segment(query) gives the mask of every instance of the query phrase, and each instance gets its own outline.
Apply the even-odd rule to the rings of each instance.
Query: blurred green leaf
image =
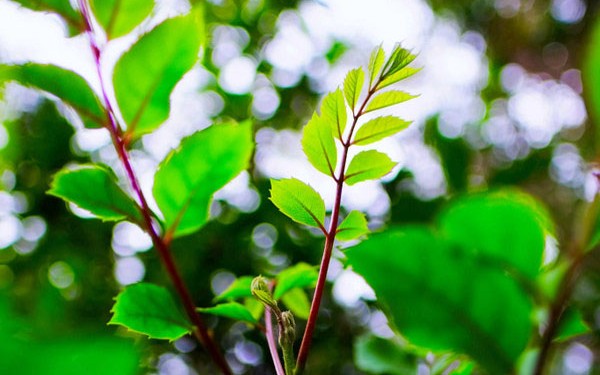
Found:
[[[231,124],[213,125],[182,140],[179,147],[170,153],[160,165],[155,175],[153,193],[159,208],[164,216],[165,225],[168,234],[175,237],[189,234],[201,228],[208,220],[210,204],[214,193],[248,167],[253,149],[253,139],[251,123],[245,122],[241,124]]]
[[[233,283],[228,287],[220,294],[213,299],[214,302],[218,302],[226,300],[230,300],[239,298],[244,297],[252,297],[251,288],[251,284],[254,277],[248,276],[242,276],[235,279]]]
[[[392,339],[386,339],[369,335],[364,335],[355,339],[354,344],[354,361],[358,369],[373,374],[408,375],[414,375],[417,371],[417,361],[415,356],[409,354],[398,344]]]
[[[154,6],[154,0],[90,0],[90,6],[97,20],[104,29],[109,40],[125,35],[131,31],[142,22],[145,18],[149,16]]]
[[[300,288],[294,288],[287,291],[281,298],[282,301],[285,305],[292,313],[295,317],[300,319],[307,320],[309,316],[310,308],[310,302],[304,290]]]
[[[385,154],[374,150],[367,150],[359,153],[352,159],[345,173],[345,182],[349,185],[353,185],[359,182],[381,178],[389,173],[393,169],[396,164]]]
[[[273,295],[273,299],[279,299],[288,291],[294,288],[300,288],[315,287],[318,277],[318,272],[316,267],[305,263],[299,263],[283,270],[276,276],[277,283]]]
[[[368,224],[365,215],[359,211],[354,210],[349,213],[339,225],[337,230],[336,239],[342,241],[348,241],[357,239],[369,233]]]
[[[319,194],[311,187],[298,179],[292,178],[291,179],[271,180],[271,200],[278,209],[287,216],[296,222],[310,226],[323,228],[325,217],[325,203]]]
[[[596,18],[587,45],[587,51],[583,60],[582,79],[584,83],[583,87],[586,97],[588,105],[587,107],[596,126],[595,133],[597,139],[600,139],[600,131],[598,127],[600,123],[600,69],[597,68],[600,66],[600,19]]]
[[[154,130],[167,119],[170,109],[170,95],[175,86],[181,79],[195,64],[198,60],[199,49],[204,38],[204,31],[203,12],[201,7],[194,7],[190,14],[166,20],[148,33],[143,36],[120,58],[115,67],[113,80],[115,96],[124,120],[127,125],[127,136],[134,138]]]
[[[324,121],[328,123],[332,130],[334,135],[340,139],[341,139],[347,123],[347,111],[343,92],[339,89],[330,93],[324,98],[321,107],[321,116]]]
[[[580,335],[592,332],[592,330],[589,325],[585,321],[580,311],[576,308],[571,306],[563,313],[559,324],[559,328],[554,340],[560,342],[565,341]]]
[[[370,101],[363,113],[366,113],[384,108],[398,104],[412,99],[418,97],[418,95],[412,95],[408,93],[401,91],[396,90],[392,90],[381,93],[373,97]]]
[[[358,145],[365,145],[370,144],[395,134],[407,128],[411,122],[403,120],[393,116],[385,116],[381,117],[378,117],[367,122],[359,128],[354,137],[353,144]]]
[[[199,308],[197,310],[204,313],[219,316],[225,317],[249,323],[256,324],[257,320],[253,316],[247,307],[243,305],[236,302],[229,302],[227,303],[219,304],[213,307]]]
[[[142,222],[141,214],[136,204],[117,184],[116,176],[109,170],[98,165],[81,165],[74,169],[63,169],[55,175],[48,193],[75,204],[79,207],[89,211],[104,221],[118,221],[126,219],[137,223]]]
[[[74,72],[56,66],[35,64],[30,63],[22,65],[0,65],[0,84],[4,81],[14,80],[23,85],[41,90],[56,96],[66,104],[72,107],[80,115],[85,126],[89,128],[98,128],[103,126],[106,117],[105,112],[97,97],[88,84],[81,76]]]
[[[361,93],[364,82],[364,70],[360,67],[349,71],[344,81],[344,94],[350,108],[354,111]]]
[[[372,52],[368,65],[369,77],[369,88],[372,88],[373,84],[383,65],[385,61],[385,53],[381,45]]]
[[[308,159],[317,170],[329,176],[334,176],[337,163],[337,151],[333,135],[333,131],[331,126],[331,122],[327,121],[325,118],[314,113],[311,119],[303,129],[302,144],[303,149]]]
[[[192,325],[184,315],[180,312],[171,295],[165,288],[156,285],[145,283],[138,283],[127,287],[116,297],[114,306],[111,311],[113,315],[108,324],[122,325],[132,331],[146,335],[151,338],[174,340],[192,331]]]
[[[82,17],[73,7],[70,0],[13,0],[23,6],[36,11],[46,11],[56,13],[64,19],[70,27],[71,34],[83,32],[85,29]]]

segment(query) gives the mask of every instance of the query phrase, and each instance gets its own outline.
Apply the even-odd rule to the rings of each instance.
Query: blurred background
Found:
[[[554,262],[568,246],[580,218],[580,207],[596,195],[595,160],[597,156],[593,123],[586,107],[581,68],[594,22],[598,19],[599,4],[592,0],[308,0],[208,0],[206,6],[209,35],[202,62],[175,89],[170,119],[159,129],[134,145],[132,160],[149,197],[156,166],[181,138],[222,119],[253,119],[257,143],[253,166],[218,193],[210,213],[214,219],[199,233],[173,242],[174,254],[199,306],[206,306],[239,275],[272,275],[297,261],[319,264],[324,238],[289,221],[268,200],[269,178],[299,177],[317,188],[331,208],[334,191],[327,178],[313,170],[301,151],[300,132],[324,94],[342,84],[346,71],[367,63],[371,50],[381,43],[388,52],[398,42],[419,55],[414,64],[424,69],[399,87],[420,97],[390,110],[413,123],[409,129],[379,145],[399,165],[381,182],[367,182],[345,189],[344,208],[366,211],[373,230],[394,224],[430,222],[443,203],[456,194],[507,185],[519,186],[545,203],[557,223],[557,238],[549,240],[546,263]],[[205,354],[187,337],[172,344],[140,339],[113,326],[106,327],[114,297],[123,286],[144,280],[170,286],[147,236],[136,225],[103,223],[81,210],[45,193],[52,175],[67,163],[94,161],[110,165],[119,173],[120,167],[107,131],[85,129],[70,109],[37,92],[9,82],[0,93],[0,368],[19,362],[21,373],[73,373],[68,364],[43,367],[58,357],[92,364],[114,359],[114,373],[207,374]],[[357,338],[369,332],[385,338],[392,334],[363,280],[336,260],[332,266],[309,365],[312,374],[364,374],[356,362]],[[79,72],[98,88],[87,36],[68,37],[68,26],[56,15],[31,11],[10,0],[0,0],[0,63],[40,62],[56,64]],[[273,374],[263,335],[240,323],[208,317],[236,373]],[[552,366],[552,374],[600,374],[600,338],[592,334],[560,344]],[[109,74],[117,58],[144,32],[166,18],[189,10],[187,0],[157,0],[154,15],[131,34],[106,45],[103,69]],[[593,254],[573,298],[596,333],[600,324],[600,254]],[[419,361],[418,375],[434,373],[432,356]]]

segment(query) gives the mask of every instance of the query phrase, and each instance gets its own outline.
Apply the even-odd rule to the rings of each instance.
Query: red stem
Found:
[[[275,339],[272,321],[271,309],[267,306],[265,309],[265,322],[266,330],[265,334],[267,339],[269,349],[277,375],[286,375],[278,353],[277,344]]]
[[[106,127],[110,133],[113,144],[123,165],[132,188],[139,201],[139,209],[143,218],[143,224],[153,243],[182,303],[186,313],[194,327],[193,332],[196,337],[205,347],[223,374],[228,375],[233,374],[222,353],[210,335],[206,326],[197,311],[191,295],[182,278],[177,268],[168,245],[160,236],[152,222],[151,211],[131,164],[124,140],[121,136],[121,130],[116,122],[115,115],[106,92],[100,63],[101,53],[95,41],[89,13],[85,0],[79,0],[79,4],[86,27],[95,61],[97,73],[99,78],[105,108],[106,116],[108,121]]]

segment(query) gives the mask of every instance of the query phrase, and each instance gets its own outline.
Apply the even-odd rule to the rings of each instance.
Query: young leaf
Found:
[[[404,68],[412,62],[417,56],[412,54],[409,50],[403,48],[398,44],[392,52],[390,57],[383,70],[384,70],[383,79],[398,72]]]
[[[178,309],[171,295],[165,288],[146,283],[138,283],[127,287],[116,297],[116,301],[111,311],[113,315],[108,324],[117,324],[125,327],[132,331],[147,335],[151,338],[174,340],[192,331],[192,325]]]
[[[279,273],[276,278],[277,282],[273,295],[273,298],[277,300],[283,296],[288,291],[294,288],[298,288],[315,287],[318,277],[318,273],[316,267],[303,263],[299,263],[287,268]]]
[[[361,212],[354,210],[353,209],[340,224],[337,230],[336,239],[342,241],[349,241],[357,239],[369,233],[367,222],[365,215]]]
[[[359,369],[370,374],[380,374],[405,375],[418,373],[417,368],[417,360],[415,356],[408,353],[405,349],[392,339],[386,339],[370,335],[366,335],[357,338],[354,343],[354,362]]]
[[[346,106],[343,95],[340,89],[337,90],[328,94],[324,99],[321,108],[321,116],[324,121],[328,123],[332,130],[334,135],[340,139],[341,139],[346,126],[347,118]]]
[[[291,179],[271,180],[271,195],[270,199],[279,210],[296,222],[310,226],[324,228],[325,210],[325,203],[319,194],[311,187],[298,179],[292,178]]]
[[[253,317],[250,311],[244,305],[234,302],[229,302],[227,303],[219,304],[213,307],[199,308],[197,310],[204,313],[219,316],[225,317],[249,323],[256,324],[257,320]]]
[[[55,174],[48,193],[61,198],[91,212],[99,218],[105,221],[117,221],[125,219],[138,223],[142,221],[141,215],[135,202],[117,185],[116,178],[109,170],[97,165],[83,165],[73,169],[64,169]]]
[[[398,104],[412,99],[418,97],[402,91],[388,91],[380,94],[371,99],[364,112],[366,113],[380,109]]]
[[[369,88],[372,88],[375,81],[375,79],[380,72],[385,60],[385,53],[381,45],[372,52],[368,66],[369,76]]]
[[[131,31],[150,14],[154,6],[154,0],[90,0],[90,6],[97,20],[104,29],[109,40],[115,38],[125,35]]]
[[[412,76],[422,70],[422,68],[416,68],[406,67],[393,74],[388,75],[382,80],[378,86],[378,89],[382,89],[398,82]]]
[[[244,297],[252,297],[251,288],[251,284],[254,277],[247,276],[243,276],[238,278],[226,289],[220,294],[213,299],[214,302],[218,302],[226,300],[230,300],[239,298]]]
[[[214,125],[185,138],[177,149],[171,152],[160,165],[155,175],[153,191],[156,202],[164,217],[164,221],[167,232],[175,237],[191,233],[202,227],[207,220],[211,201],[214,193],[248,167],[253,148],[252,128],[249,121],[239,125],[235,124]]]
[[[51,65],[43,65],[30,63],[22,65],[0,65],[0,84],[4,81],[13,80],[23,85],[41,90],[49,93],[59,98],[66,104],[76,110],[81,117],[86,128],[101,128],[106,119],[104,110],[97,97],[91,89],[87,82],[79,75],[71,71]]]
[[[359,182],[381,178],[390,172],[396,164],[385,154],[374,150],[367,150],[359,153],[353,158],[348,167],[345,176],[345,182],[349,185],[353,185]]]
[[[354,113],[354,111],[361,93],[364,82],[364,73],[363,69],[359,67],[350,71],[346,76],[344,83],[344,93],[346,100],[351,108]]]
[[[304,128],[303,132],[302,143],[303,149],[308,159],[317,170],[329,176],[334,176],[337,162],[337,151],[330,122],[314,113],[311,119]]]
[[[385,116],[381,117],[378,117],[367,122],[359,128],[354,137],[353,144],[358,145],[365,145],[370,144],[395,134],[409,126],[411,122],[403,120],[393,116]]]
[[[128,51],[120,58],[116,65],[113,78],[115,95],[124,120],[127,125],[127,135],[134,138],[152,131],[165,121],[169,115],[170,103],[170,96],[173,89],[186,72],[190,70],[198,60],[198,55],[203,38],[204,28],[201,8],[192,8],[191,14],[166,20],[144,36]]]
[[[308,319],[310,310],[310,303],[306,294],[303,289],[299,288],[295,288],[290,290],[282,296],[282,301],[285,305],[293,314],[297,318],[304,319],[304,320]]]

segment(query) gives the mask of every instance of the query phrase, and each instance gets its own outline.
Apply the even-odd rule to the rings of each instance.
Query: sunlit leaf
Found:
[[[160,165],[155,175],[153,193],[157,203],[164,217],[164,222],[168,233],[176,237],[194,232],[203,226],[208,219],[209,210],[213,194],[248,167],[253,149],[253,141],[252,128],[249,121],[242,124],[228,124],[214,125],[183,139],[179,147],[170,153]]]
[[[583,86],[585,97],[587,101],[587,107],[593,120],[592,123],[596,125],[600,124],[600,69],[597,68],[600,66],[600,19],[596,18],[586,44],[587,50],[583,62],[582,79],[585,83]],[[599,136],[600,132],[596,131],[597,145],[600,140]]]
[[[381,45],[372,52],[369,62],[368,66],[369,76],[369,88],[371,88],[385,61],[385,53]]]
[[[330,93],[324,98],[321,107],[321,116],[325,122],[329,124],[335,136],[341,139],[346,126],[347,116],[346,106],[343,93],[340,89],[338,89]]]
[[[288,291],[294,288],[300,288],[315,287],[318,276],[318,272],[316,267],[304,263],[300,263],[287,268],[280,272],[276,277],[277,283],[272,297],[277,300]]]
[[[202,312],[202,313],[225,317],[253,324],[257,324],[257,321],[252,315],[250,311],[244,305],[234,302],[229,302],[210,307],[202,308],[198,308],[198,311]]]
[[[404,102],[417,97],[402,91],[387,91],[377,95],[370,100],[364,112],[365,113],[377,110]]]
[[[395,73],[388,76],[382,80],[378,86],[378,89],[382,89],[398,82],[412,76],[422,70],[422,68],[417,68],[405,67],[405,68]]]
[[[304,290],[300,288],[295,288],[288,291],[283,295],[281,299],[284,304],[293,314],[295,318],[304,320],[308,319],[310,311],[310,303],[306,294]]]
[[[113,78],[115,95],[124,120],[127,126],[127,136],[133,138],[152,131],[166,120],[169,114],[170,106],[170,96],[173,89],[183,76],[187,72],[195,65],[203,38],[204,29],[203,18],[201,8],[194,8],[190,14],[166,20],[148,33],[142,36],[119,60],[116,65]]]
[[[0,84],[4,81],[13,80],[23,85],[41,90],[51,94],[59,98],[66,104],[76,110],[81,117],[85,126],[89,128],[98,128],[102,126],[106,117],[104,110],[98,99],[86,81],[79,75],[74,72],[56,66],[35,64],[30,63],[23,65],[0,65]]]
[[[408,50],[403,48],[398,44],[394,49],[391,54],[383,69],[385,73],[384,78],[399,72],[413,61],[417,57]]]
[[[347,101],[352,110],[354,111],[361,93],[364,82],[364,73],[363,69],[359,67],[348,72],[344,81],[344,94]]]
[[[171,295],[165,288],[146,283],[138,283],[127,287],[116,297],[116,301],[111,311],[113,315],[109,323],[123,326],[132,331],[147,335],[151,338],[174,340],[192,331],[192,325],[177,307]]]
[[[374,150],[367,150],[359,153],[352,159],[347,169],[345,176],[345,182],[349,185],[353,185],[359,182],[381,178],[390,172],[396,164],[385,154]]]
[[[117,185],[116,176],[107,169],[97,165],[83,165],[73,169],[63,169],[55,175],[48,193],[61,198],[91,212],[99,218],[106,221],[117,221],[126,219],[138,223],[142,221],[141,215],[134,201]]]
[[[108,39],[116,38],[125,35],[131,31],[147,17],[149,16],[154,6],[154,0],[90,0],[90,6],[96,18],[105,31]]]
[[[319,194],[311,187],[298,179],[292,178],[291,179],[271,180],[271,200],[280,211],[296,222],[310,226],[317,227],[323,227],[325,216],[325,205],[323,200]]]
[[[362,125],[355,134],[353,144],[358,145],[366,145],[380,140],[397,133],[407,128],[411,123],[393,116],[384,116],[382,117],[378,117]]]
[[[329,176],[334,176],[337,162],[337,151],[330,122],[315,113],[311,119],[303,129],[302,146],[305,153],[308,159],[317,170]]]
[[[370,374],[412,375],[417,374],[417,361],[415,356],[409,354],[393,339],[386,339],[374,336],[366,335],[357,338],[354,343],[354,362],[357,368]]]
[[[367,221],[365,216],[362,212],[354,210],[349,213],[343,221],[339,225],[337,230],[336,239],[342,241],[349,241],[357,239],[369,233]]]
[[[30,9],[37,11],[46,11],[56,13],[61,16],[66,21],[70,28],[71,34],[75,34],[84,31],[85,29],[82,17],[73,7],[70,0],[13,0],[16,2]]]
[[[251,288],[251,284],[254,277],[247,276],[243,276],[234,280],[232,284],[228,287],[220,294],[213,299],[214,302],[218,302],[226,300],[230,300],[245,297],[252,297]]]

